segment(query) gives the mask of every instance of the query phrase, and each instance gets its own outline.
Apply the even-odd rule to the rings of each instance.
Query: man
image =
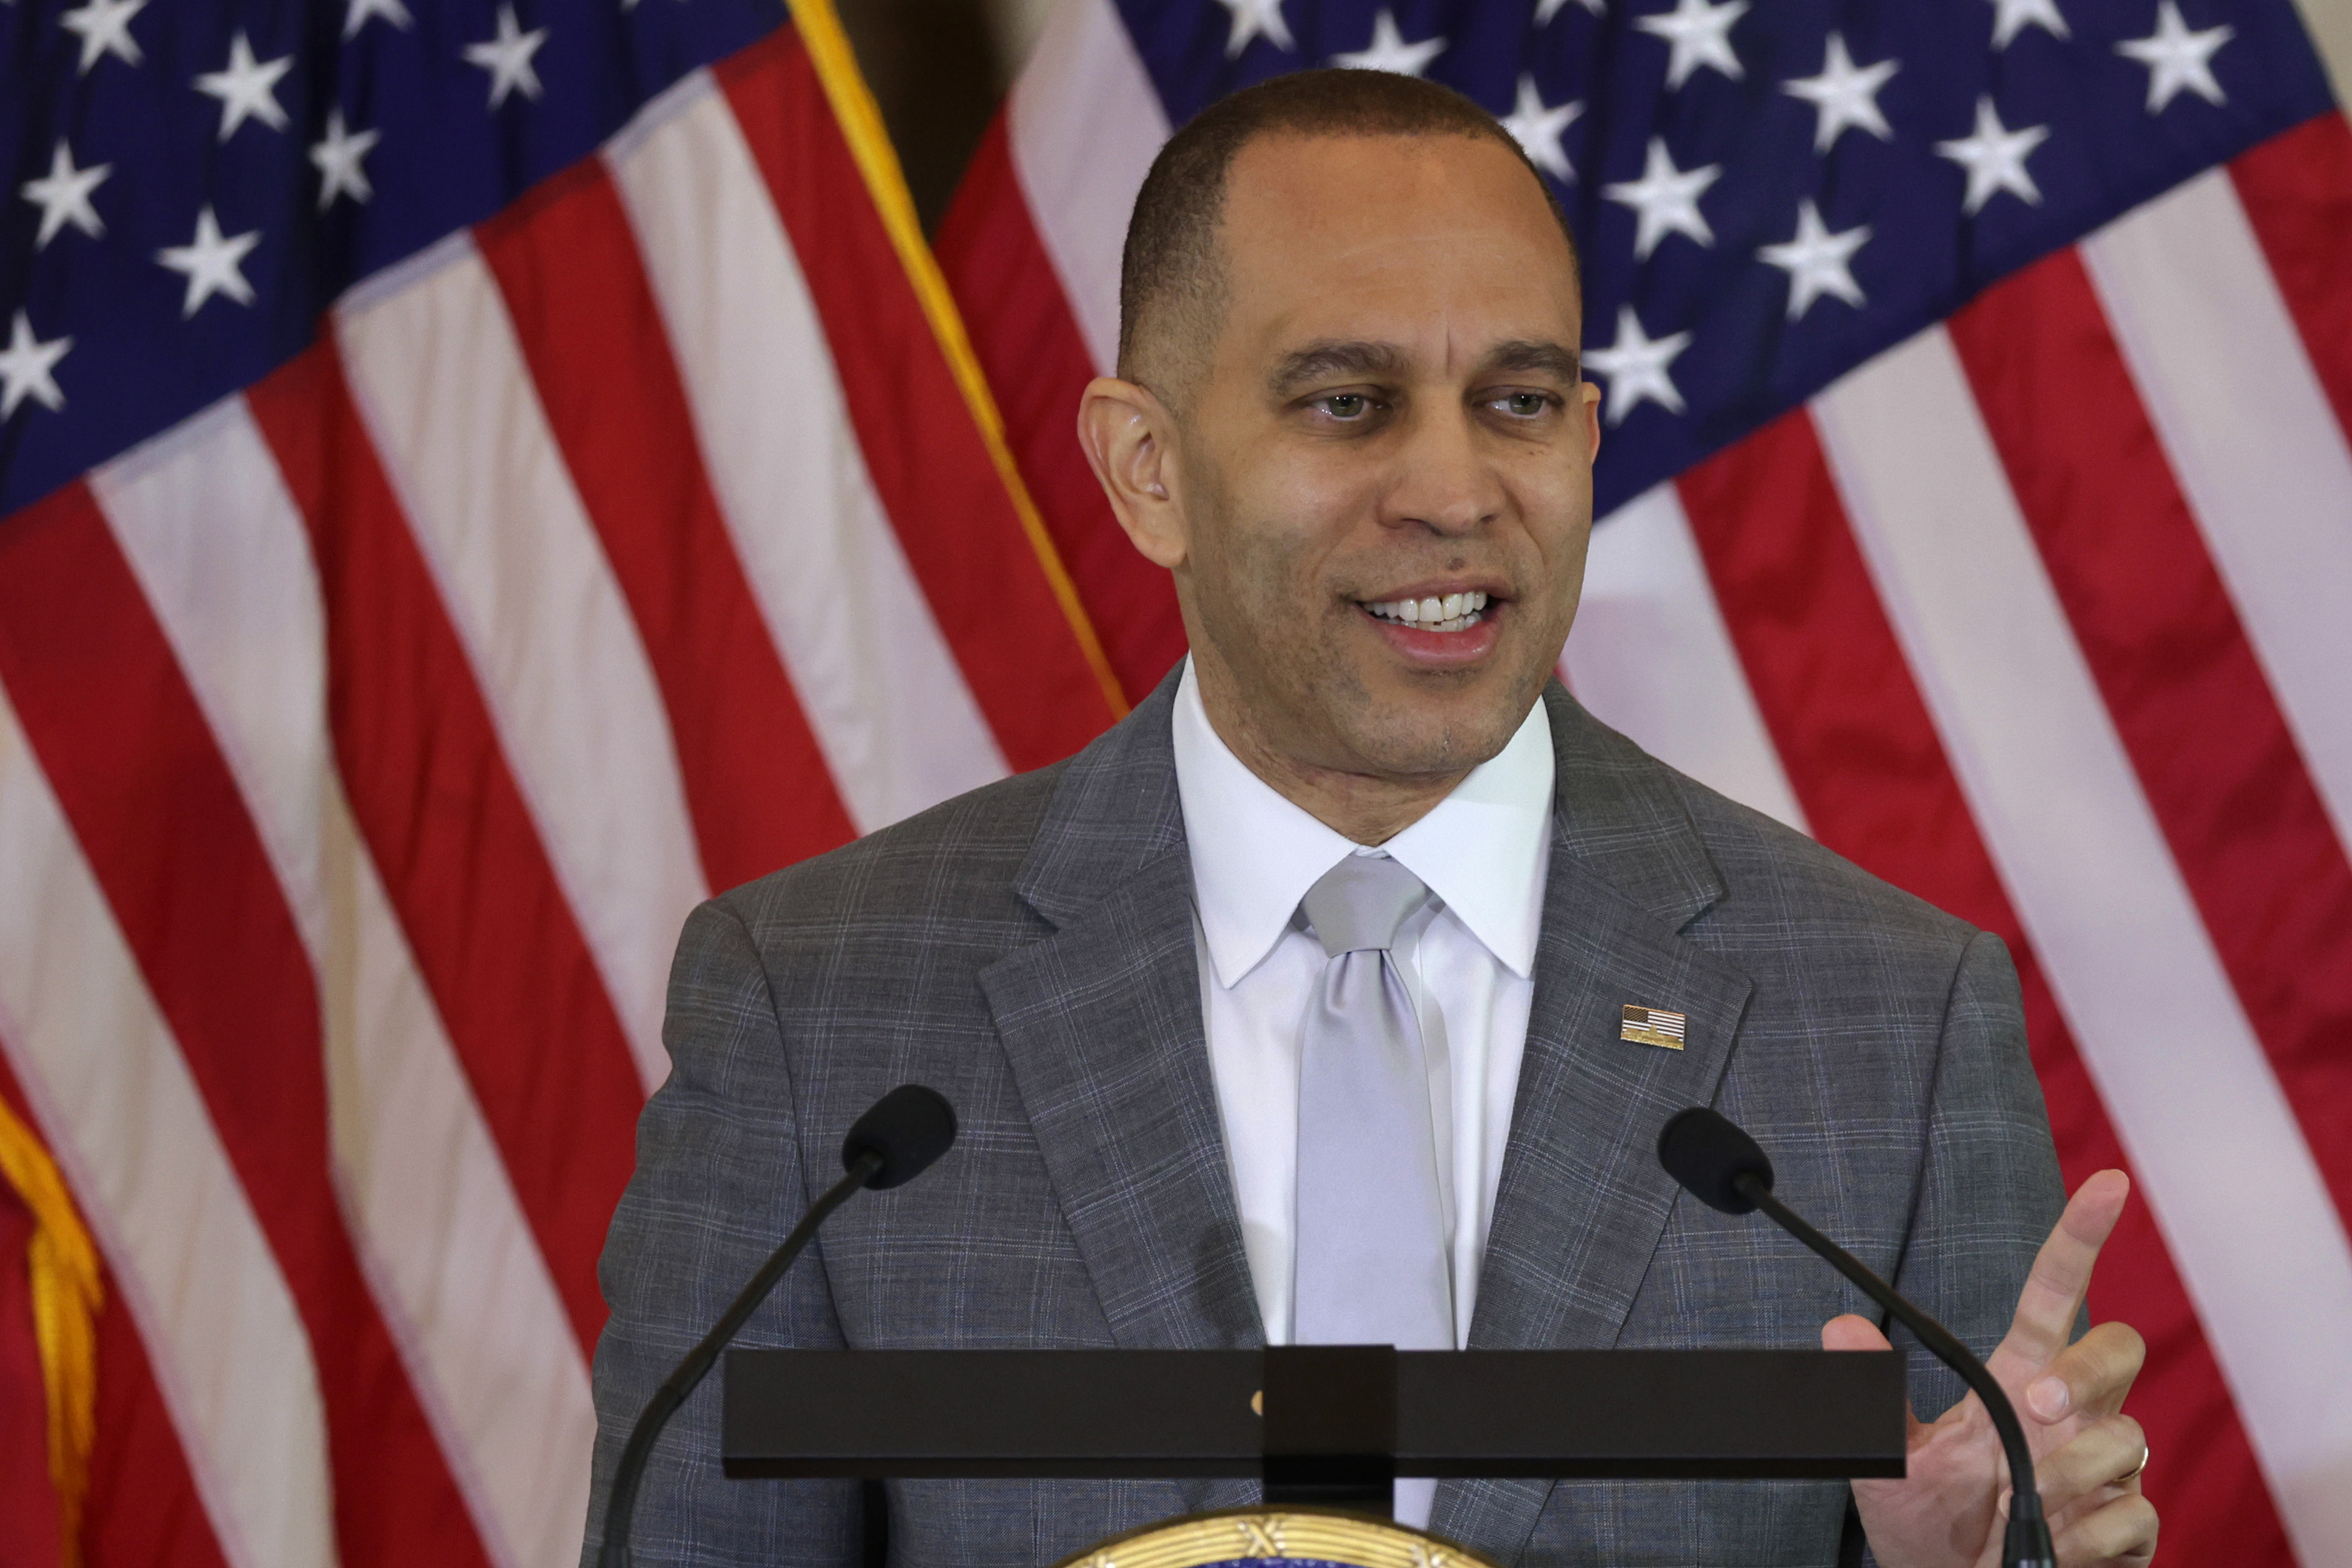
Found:
[[[1120,374],[1087,389],[1080,434],[1136,547],[1174,573],[1192,655],[1135,714],[1072,761],[990,788],[713,902],[688,922],[672,984],[669,1082],[650,1104],[604,1269],[614,1316],[597,1354],[598,1498],[635,1413],[821,1185],[847,1123],[898,1082],[932,1083],[958,1105],[963,1136],[932,1175],[845,1208],[744,1335],[748,1343],[871,1347],[1244,1346],[1286,1339],[1506,1347],[1885,1344],[1838,1276],[1771,1230],[1681,1198],[1651,1153],[1658,1126],[1685,1104],[1717,1103],[1774,1152],[1781,1192],[1985,1353],[2025,1415],[2065,1563],[2146,1563],[2157,1525],[2136,1479],[2146,1450],[2120,1405],[2142,1351],[2121,1324],[2068,1342],[2126,1183],[2103,1172],[2064,1207],[2003,947],[1644,757],[1549,681],[1578,598],[1590,523],[1596,393],[1578,374],[1580,311],[1573,244],[1538,175],[1484,111],[1433,85],[1354,71],[1270,81],[1212,108],[1168,144],[1139,198],[1125,263]],[[1887,1568],[1995,1562],[2006,1475],[1982,1409],[1914,1347],[1915,1423],[1908,1479],[1859,1484],[1400,1483],[1400,1513],[1508,1563],[1830,1564],[1870,1549]],[[636,1521],[639,1562],[842,1565],[860,1550],[854,1488],[724,1481],[716,1464],[717,1390],[705,1386],[656,1451]],[[1245,1484],[933,1483],[892,1486],[892,1560],[908,1564],[1038,1564],[1159,1516],[1250,1500]]]

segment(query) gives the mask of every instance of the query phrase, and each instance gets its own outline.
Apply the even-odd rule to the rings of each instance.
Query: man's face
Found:
[[[1175,572],[1205,691],[1262,745],[1307,768],[1391,779],[1457,773],[1498,753],[1523,719],[1560,653],[1580,590],[1591,518],[1595,396],[1576,372],[1581,309],[1570,251],[1534,180],[1507,150],[1475,137],[1274,138],[1246,146],[1232,168],[1222,231],[1227,285],[1223,329],[1183,398],[1168,455],[1170,500],[1184,538]]]

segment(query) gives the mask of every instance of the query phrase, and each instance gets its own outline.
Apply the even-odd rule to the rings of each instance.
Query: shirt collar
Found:
[[[1288,927],[1300,900],[1321,876],[1358,846],[1278,793],[1234,756],[1208,720],[1188,658],[1175,700],[1172,722],[1174,761],[1193,872],[1195,900],[1216,981],[1228,989],[1256,967]],[[1540,918],[1553,800],[1555,758],[1548,714],[1540,700],[1500,754],[1475,769],[1429,813],[1381,847],[1430,887],[1497,960],[1523,978],[1530,977]]]

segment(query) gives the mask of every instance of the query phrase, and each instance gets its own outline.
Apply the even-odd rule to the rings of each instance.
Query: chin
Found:
[[[1409,701],[1367,714],[1353,739],[1353,748],[1381,773],[1403,777],[1464,772],[1492,758],[1507,746],[1525,716],[1523,709],[1512,714],[1483,693],[1479,701]]]

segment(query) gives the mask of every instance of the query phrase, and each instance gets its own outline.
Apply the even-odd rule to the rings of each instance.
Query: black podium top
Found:
[[[726,1356],[722,1455],[727,1475],[741,1478],[1255,1478],[1321,1457],[1393,1456],[1393,1474],[1446,1478],[1836,1479],[1904,1474],[1906,1394],[1899,1354],[1790,1351],[1415,1352],[1321,1346],[1259,1351],[732,1351]]]

